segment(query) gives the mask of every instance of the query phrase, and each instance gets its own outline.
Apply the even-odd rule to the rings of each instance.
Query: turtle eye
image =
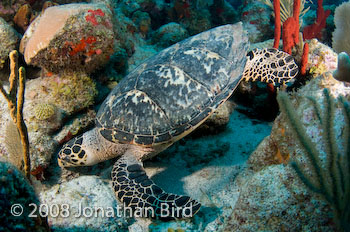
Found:
[[[250,61],[251,60],[254,58],[254,53],[251,51],[247,53],[247,58],[248,56]]]

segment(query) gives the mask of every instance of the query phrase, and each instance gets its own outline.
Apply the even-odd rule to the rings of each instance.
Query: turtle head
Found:
[[[102,147],[103,140],[101,141],[98,136],[98,133],[96,129],[91,129],[93,130],[88,131],[83,134],[76,137],[68,141],[61,149],[58,154],[58,162],[59,166],[64,167],[89,166],[93,165],[101,161],[100,154],[104,152],[104,149],[101,149]]]
[[[91,166],[98,163],[121,155],[125,152],[128,147],[127,145],[123,145],[116,143],[111,142],[104,138],[100,133],[99,129],[95,128],[89,131],[88,131],[83,134],[76,137],[67,142],[61,149],[58,154],[58,162],[59,166],[64,167],[89,166]]]
[[[84,135],[80,135],[72,139],[65,144],[59,152],[58,155],[58,162],[59,166],[63,167],[67,167],[82,166],[89,165],[87,162],[87,157],[88,157],[87,153],[85,149],[84,150],[82,144],[83,146]]]
[[[299,69],[292,56],[282,51],[272,48],[270,49],[255,49],[247,54],[247,60],[243,74],[242,79],[246,81],[258,81],[275,84],[283,84],[287,82],[292,81],[297,74]]]

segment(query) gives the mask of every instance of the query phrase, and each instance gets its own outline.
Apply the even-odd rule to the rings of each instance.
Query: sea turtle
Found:
[[[247,80],[256,80],[272,83],[283,83],[289,81],[298,74],[298,68],[293,58],[284,52],[273,49],[254,50],[247,53],[248,45],[247,33],[244,31],[241,23],[217,27],[184,40],[162,51],[139,66],[125,77],[111,92],[101,105],[96,117],[96,127],[71,140],[63,146],[58,155],[58,164],[63,167],[92,165],[114,157],[120,156],[112,170],[112,182],[117,199],[133,209],[140,208],[152,209],[156,217],[162,217],[160,209],[168,209],[176,213],[175,218],[196,213],[200,207],[200,203],[190,197],[166,193],[151,180],[147,177],[142,165],[142,161],[151,157],[162,151],[197,128],[224,102],[230,97],[242,79]]]

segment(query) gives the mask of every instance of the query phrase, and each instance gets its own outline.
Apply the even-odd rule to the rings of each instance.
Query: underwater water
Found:
[[[350,1],[282,0],[86,0],[5,0],[0,3],[0,231],[168,231],[350,231],[350,57]]]

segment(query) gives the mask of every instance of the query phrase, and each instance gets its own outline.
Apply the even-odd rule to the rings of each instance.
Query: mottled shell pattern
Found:
[[[246,55],[248,47],[248,38],[240,23],[232,25],[226,25],[203,32],[178,43],[162,51],[138,67],[124,78],[111,92],[102,105],[97,115],[96,124],[100,131],[101,135],[109,141],[134,144],[149,147],[159,144],[176,141],[198,126],[229,97],[240,82],[246,61]]]

